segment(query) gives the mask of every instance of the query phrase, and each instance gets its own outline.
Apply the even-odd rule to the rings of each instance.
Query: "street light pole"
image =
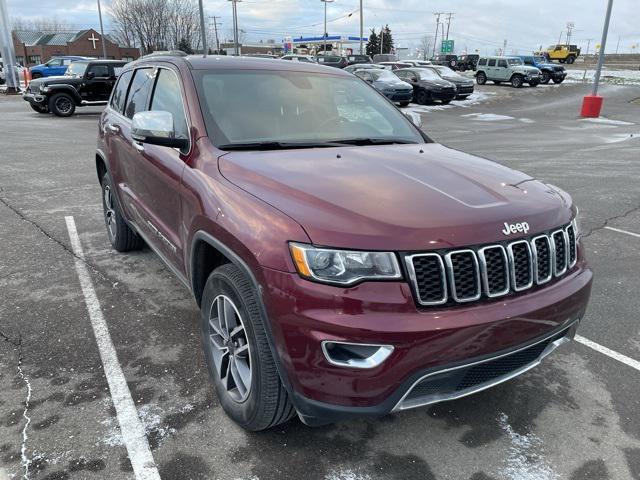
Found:
[[[240,53],[239,50],[238,31],[237,8],[237,3],[242,0],[228,0],[232,2],[233,12],[233,19],[234,41],[234,55],[238,57]]]
[[[327,38],[327,3],[331,3],[335,0],[321,0],[324,4],[324,31],[323,35],[324,43],[324,53],[326,56]]]
[[[360,55],[364,55],[363,44],[363,0],[360,0]]]
[[[203,0],[199,0],[199,9],[201,29],[201,33],[203,50],[203,56],[206,57],[208,53],[206,34],[205,19],[203,5]]]
[[[107,60],[106,49],[106,44],[104,36],[103,23],[101,11],[101,7],[100,0],[97,0],[98,12],[99,16],[100,30],[102,41],[103,58]]]
[[[606,42],[607,38],[611,14],[612,8],[613,0],[608,0],[608,4],[605,19],[602,36],[600,44],[601,45],[599,53],[599,57],[594,80],[594,86],[592,95],[595,96],[597,95],[601,71],[604,62]]]

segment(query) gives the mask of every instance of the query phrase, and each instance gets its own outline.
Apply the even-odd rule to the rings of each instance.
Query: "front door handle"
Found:
[[[135,141],[133,141],[132,144],[137,151],[141,153],[145,152],[144,151],[144,147],[142,144]]]
[[[119,131],[119,127],[111,124],[106,124],[106,128],[110,131],[114,133],[118,133]]]

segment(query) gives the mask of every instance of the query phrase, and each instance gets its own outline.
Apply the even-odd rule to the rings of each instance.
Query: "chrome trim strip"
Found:
[[[550,237],[554,245],[554,276],[559,276],[563,274],[567,271],[568,257],[568,239],[566,233],[564,229],[554,230],[550,235]],[[562,234],[564,245],[565,252],[564,257],[565,261],[562,270],[558,269],[558,265],[556,264],[555,245],[555,235],[559,233]]]
[[[394,347],[390,345],[366,344],[330,340],[325,340],[321,342],[321,348],[326,359],[330,364],[335,366],[362,369],[369,369],[374,368],[382,364],[391,354],[394,350]],[[351,359],[344,361],[332,359],[327,348],[327,344],[349,345],[356,346],[377,348],[376,352],[368,357],[363,359]]]
[[[475,251],[468,249],[462,249],[449,252],[445,255],[445,262],[450,282],[451,291],[451,295],[454,300],[459,303],[464,303],[478,300],[481,296],[482,290],[478,260]],[[470,253],[474,263],[475,267],[477,290],[477,294],[472,297],[464,298],[458,297],[457,293],[455,277],[453,269],[452,255]]]
[[[553,248],[551,239],[546,235],[541,235],[534,237],[531,241],[531,249],[533,260],[534,275],[535,283],[539,285],[544,284],[548,282],[553,278],[555,249]],[[539,278],[537,253],[536,242],[539,240],[544,240],[547,245],[549,253],[549,273],[547,277],[543,278]]]
[[[528,241],[524,240],[521,240],[510,243],[507,248],[509,258],[512,287],[514,291],[519,292],[531,288],[533,284],[534,274],[532,260],[532,254],[531,247]],[[513,252],[513,247],[520,244],[524,244],[528,251],[528,256],[530,276],[529,282],[523,286],[518,287],[516,279],[515,264],[515,260]]]
[[[490,245],[479,249],[478,252],[478,257],[480,265],[482,281],[485,293],[490,299],[508,294],[510,291],[509,258],[504,247],[500,245]],[[487,265],[485,254],[486,250],[496,249],[496,248],[501,250],[505,266],[504,273],[506,288],[502,291],[495,293],[491,293],[489,287]]]
[[[423,376],[416,380],[398,402],[392,410],[394,412],[420,407],[444,401],[452,400],[464,397],[485,390],[514,378],[524,373],[540,364],[542,360],[563,344],[570,342],[569,336],[571,328],[575,326],[580,320],[576,319],[563,329],[547,336],[531,344],[504,354],[478,361],[454,367],[433,372]],[[429,377],[485,363],[518,353],[545,341],[561,332],[565,332],[564,336],[550,343],[536,360],[524,366],[505,375],[467,389],[452,393],[446,394],[435,394],[412,400],[405,403],[405,399],[417,385]]]
[[[570,249],[573,245],[574,253],[574,259],[571,261],[569,257],[567,257],[568,267],[570,269],[574,267],[577,262],[578,252],[577,253],[578,245],[577,237],[576,233],[575,220],[574,220],[564,229],[567,241],[567,248]],[[574,240],[572,244],[569,235],[569,229],[573,231]]]
[[[405,262],[409,276],[412,282],[418,303],[422,305],[428,306],[441,305],[447,303],[448,299],[448,294],[446,277],[447,277],[442,257],[438,254],[434,253],[427,253],[423,254],[417,254],[405,257]],[[437,258],[440,266],[442,280],[441,284],[443,291],[443,298],[437,301],[427,302],[423,301],[420,297],[420,289],[417,280],[413,259],[420,257],[433,257]]]

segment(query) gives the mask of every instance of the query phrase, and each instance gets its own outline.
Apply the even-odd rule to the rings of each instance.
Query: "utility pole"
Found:
[[[508,54],[506,53],[507,47],[507,39],[504,39],[503,44],[503,46],[502,55],[505,56]]]
[[[591,41],[595,39],[592,38],[587,39],[588,43],[587,42],[587,47],[585,55],[585,57],[587,57],[589,53],[590,45]]]
[[[220,47],[218,34],[217,25],[217,19],[221,17],[215,16],[211,16],[210,19],[212,19],[213,23],[215,36],[216,46],[216,50],[217,54],[220,54]]]
[[[446,12],[437,12],[433,14],[436,16],[436,30],[434,40],[433,53],[434,58],[436,54],[437,42],[438,33],[440,21],[440,16],[444,14]]]
[[[6,4],[6,0],[0,0],[0,53],[3,59],[7,85],[6,94],[18,94],[20,91],[20,81],[19,76],[16,71],[16,66],[14,46],[10,27],[10,23]]]
[[[240,53],[238,38],[238,31],[237,8],[237,3],[243,0],[228,0],[232,2],[233,14],[233,19],[234,41],[234,55],[239,57]]]
[[[364,55],[363,44],[363,0],[360,0],[360,55]]]
[[[101,11],[101,7],[100,0],[97,0],[98,12],[99,16],[100,30],[102,41],[103,58],[107,60],[106,49],[106,44],[104,36],[103,24]]]
[[[566,45],[568,46],[570,43],[571,38],[573,29],[575,28],[575,24],[572,22],[568,22],[567,24],[567,28]]]
[[[206,34],[205,19],[203,7],[203,0],[199,0],[199,9],[201,32],[201,38],[203,49],[203,56],[206,57],[208,53],[207,41]]]
[[[452,18],[454,14],[453,12],[449,12],[451,13],[447,13],[447,23],[446,38],[447,42],[449,39],[449,33],[450,25]]]
[[[381,27],[380,42],[380,54],[381,54],[385,53],[383,51],[384,31],[384,27]]]

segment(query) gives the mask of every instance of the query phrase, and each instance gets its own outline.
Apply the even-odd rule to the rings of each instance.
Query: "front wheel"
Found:
[[[49,110],[55,115],[61,117],[68,117],[72,115],[75,111],[76,106],[73,98],[69,95],[65,93],[57,93],[52,96],[49,101]]]
[[[575,58],[577,58],[573,56],[569,56],[566,61],[568,64],[572,64],[575,62]]]
[[[458,100],[465,100],[470,96],[468,95],[462,95],[455,98]]]
[[[539,84],[539,82],[531,82],[529,83],[530,87],[537,87]]]
[[[31,109],[41,114],[48,114],[49,112],[49,107],[45,105],[41,105],[35,104],[30,103],[29,106],[30,104]]]
[[[547,84],[548,84],[551,79],[550,73],[546,71],[543,71],[541,77],[541,83],[546,85]]]
[[[449,100],[441,100],[441,103],[444,105],[446,105],[450,103],[451,102],[450,98]]]
[[[398,104],[402,107],[406,107],[411,103],[409,102],[401,102]]]
[[[281,381],[269,345],[264,325],[267,319],[263,318],[256,294],[248,277],[235,264],[225,264],[214,270],[206,281],[201,304],[201,332],[207,367],[221,405],[228,416],[242,427],[252,431],[264,430],[285,422],[295,415],[295,410]]]
[[[520,75],[514,75],[511,80],[511,85],[515,88],[521,88],[524,82],[523,77]]]
[[[476,81],[478,85],[483,85],[486,83],[487,79],[486,74],[482,73],[484,72],[479,72],[476,76]]]
[[[415,97],[416,102],[421,105],[425,105],[429,103],[430,97],[426,90],[422,89],[416,92]]]

